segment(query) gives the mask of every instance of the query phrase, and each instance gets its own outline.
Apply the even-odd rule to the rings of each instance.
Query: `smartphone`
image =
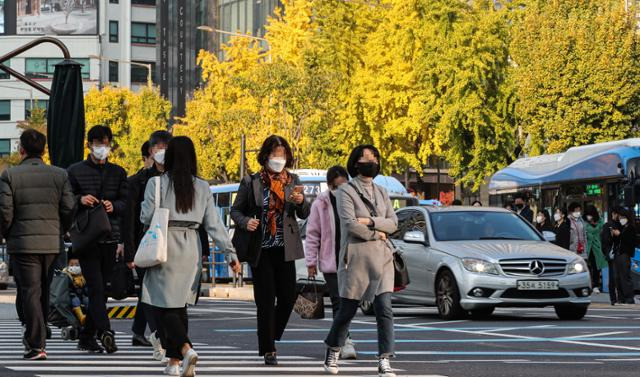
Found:
[[[294,188],[294,192],[302,194],[303,192],[304,194],[304,186],[302,185],[296,185]]]

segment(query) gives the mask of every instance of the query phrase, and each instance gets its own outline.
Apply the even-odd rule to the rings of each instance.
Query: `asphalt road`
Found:
[[[590,309],[586,319],[579,321],[559,321],[551,309],[499,309],[489,320],[477,321],[466,320],[445,322],[439,320],[433,308],[395,308],[397,358],[391,363],[400,376],[468,376],[486,377],[547,376],[638,376],[640,360],[640,313],[636,307],[609,307],[600,305]],[[190,334],[200,357],[197,376],[248,376],[271,375],[322,376],[323,341],[331,320],[302,320],[294,313],[284,339],[278,345],[280,365],[276,367],[265,367],[257,355],[254,305],[248,302],[211,300],[203,299],[197,307],[190,309]],[[41,362],[22,361],[21,357],[20,328],[15,320],[0,321],[0,376],[162,376],[162,366],[151,359],[148,349],[130,347],[130,320],[116,320],[112,322],[119,334],[117,338],[121,351],[112,355],[89,355],[75,351],[75,343],[62,341],[57,330],[48,346],[49,360]],[[376,331],[374,318],[358,315],[354,321],[351,330],[359,355],[358,361],[342,361],[340,375],[361,376],[376,376]]]

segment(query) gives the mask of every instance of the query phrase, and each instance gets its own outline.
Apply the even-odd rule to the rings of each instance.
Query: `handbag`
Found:
[[[258,230],[251,232],[236,225],[232,237],[232,244],[235,248],[238,259],[241,262],[247,262],[255,267],[257,257],[253,251],[260,249],[262,237],[261,233]],[[253,185],[253,176],[248,176],[248,186],[249,188],[247,201],[248,205],[255,205],[255,199],[252,187]],[[254,216],[258,213],[248,213],[247,216]]]
[[[393,253],[394,275],[394,292],[400,291],[404,289],[409,285],[410,281],[407,267],[401,252],[397,251],[394,245],[387,238],[386,243]],[[377,212],[375,207],[352,182],[349,182],[361,199],[369,211],[372,217],[377,217]]]
[[[78,255],[86,252],[88,248],[101,239],[111,233],[111,225],[104,205],[102,203],[90,208],[82,208],[76,216],[69,233],[74,254]]]
[[[133,277],[133,272],[126,265],[124,259],[120,258],[117,259],[112,272],[109,286],[107,289],[109,296],[116,300],[122,300],[135,290],[131,288],[134,286]]]
[[[152,267],[167,261],[167,242],[169,215],[169,209],[161,208],[161,181],[160,177],[155,177],[155,210],[149,228],[145,233],[139,245],[134,258],[135,265],[144,268]]]
[[[311,278],[309,284],[305,284],[298,293],[293,310],[303,319],[324,319],[324,292],[318,289],[318,284],[314,278]],[[310,286],[314,287],[310,290]]]

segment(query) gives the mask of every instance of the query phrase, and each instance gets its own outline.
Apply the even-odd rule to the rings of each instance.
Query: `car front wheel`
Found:
[[[588,309],[588,305],[574,305],[568,304],[570,305],[556,305],[554,308],[557,315],[561,320],[581,320],[586,314]]]
[[[443,270],[438,276],[436,283],[436,303],[439,315],[443,320],[451,320],[464,317],[465,311],[460,304],[460,293],[454,276],[450,270]]]

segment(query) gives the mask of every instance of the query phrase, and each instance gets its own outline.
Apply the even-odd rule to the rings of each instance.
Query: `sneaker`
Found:
[[[168,366],[164,369],[164,373],[165,375],[174,376],[180,376],[180,369],[178,364],[173,364],[175,365],[166,365]]]
[[[132,337],[132,346],[137,347],[152,347],[152,343],[143,335],[136,334],[134,333]]]
[[[345,344],[341,349],[340,358],[346,360],[353,360],[357,359],[357,353],[355,349],[354,344],[351,338],[347,338]]]
[[[266,353],[264,356],[264,361],[265,365],[275,366],[278,365],[277,356],[276,357],[276,352],[269,352],[271,353]]]
[[[340,348],[334,348],[328,347],[326,350],[324,365],[324,368],[326,372],[333,375],[337,375],[339,370],[338,367],[338,362],[340,354]]]
[[[100,341],[102,345],[108,354],[115,353],[118,349],[115,340],[115,336],[114,332],[110,330],[107,330],[102,333],[100,337]]]
[[[390,365],[390,362],[388,358],[381,358],[379,359],[378,368],[378,376],[381,377],[396,377],[396,375]]]
[[[80,338],[77,348],[80,350],[87,351],[91,353],[102,353],[106,350],[97,343],[96,339],[92,337],[93,338]]]
[[[47,355],[45,351],[36,349],[30,349],[32,350],[25,351],[25,353],[23,356],[24,359],[31,360],[45,360],[47,359]]]
[[[150,335],[149,340],[152,345],[154,351],[153,352],[153,359],[166,363],[164,360],[165,358],[165,351],[162,347],[160,339],[157,336],[157,334],[158,333],[154,332]]]
[[[195,377],[195,369],[198,359],[198,355],[193,349],[189,349],[185,355],[184,354],[184,359],[182,363],[182,372],[181,377]]]
[[[592,293],[592,294],[597,295],[601,293],[598,287],[594,287]]]

